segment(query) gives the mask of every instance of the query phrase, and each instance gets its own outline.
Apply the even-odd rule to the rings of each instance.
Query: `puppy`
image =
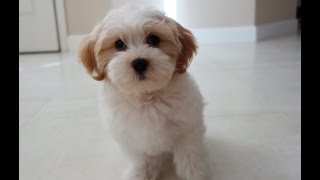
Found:
[[[205,126],[203,122],[203,110],[204,104],[200,91],[192,78],[186,71],[197,48],[196,42],[191,32],[163,13],[154,9],[137,7],[130,5],[112,11],[104,18],[102,22],[95,26],[91,33],[80,42],[79,57],[87,71],[94,79],[104,83],[103,113],[113,136],[130,158],[132,162],[126,179],[133,180],[155,180],[160,178],[167,160],[171,160],[177,175],[184,180],[204,180],[206,176],[206,160],[203,142],[203,136],[205,132]]]

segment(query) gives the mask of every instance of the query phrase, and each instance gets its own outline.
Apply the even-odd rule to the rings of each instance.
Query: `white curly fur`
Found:
[[[181,41],[182,33],[178,28],[179,24],[166,16],[162,12],[152,9],[143,9],[131,6],[127,6],[110,12],[89,36],[94,42],[94,60],[97,65],[93,71],[88,68],[88,72],[93,74],[97,72],[105,74],[103,81],[104,85],[101,110],[103,114],[103,120],[107,123],[114,138],[129,156],[131,160],[131,164],[126,176],[127,180],[158,180],[161,176],[164,167],[168,162],[173,163],[177,174],[182,180],[204,180],[206,176],[206,160],[203,142],[203,136],[205,132],[205,127],[203,121],[203,111],[204,103],[198,87],[188,72],[182,73],[176,72],[179,59],[185,51],[187,44]],[[149,65],[143,80],[139,79],[130,62],[137,58],[143,58],[149,60]],[[145,40],[149,33],[158,35],[160,39],[160,47],[150,47]],[[127,50],[119,51],[114,48],[114,42],[118,39],[122,39],[127,46]],[[89,60],[79,57],[83,62]],[[193,36],[189,34],[184,36]],[[189,65],[185,64],[185,68]]]

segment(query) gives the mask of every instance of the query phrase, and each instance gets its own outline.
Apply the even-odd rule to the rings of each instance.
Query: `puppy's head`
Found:
[[[184,73],[189,65],[197,47],[192,33],[170,18],[165,16],[162,12],[156,10],[142,9],[132,6],[126,6],[122,8],[112,11],[105,17],[101,23],[96,26],[90,34],[81,41],[79,51],[79,57],[87,71],[95,80],[107,80],[116,86],[121,91],[129,93],[140,93],[156,91],[166,86],[175,73]]]

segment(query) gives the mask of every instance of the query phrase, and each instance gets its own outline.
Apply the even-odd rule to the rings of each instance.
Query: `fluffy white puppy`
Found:
[[[194,37],[191,32],[163,13],[155,9],[134,7],[130,5],[110,12],[80,44],[79,55],[81,61],[89,74],[96,80],[101,80],[104,84],[104,92],[103,111],[113,136],[131,158],[132,162],[127,178],[131,180],[155,180],[160,178],[166,161],[171,160],[174,165],[176,173],[182,180],[202,180],[206,178],[206,160],[203,142],[203,136],[205,132],[205,127],[203,121],[203,100],[198,88],[194,81],[186,71],[197,48]]]

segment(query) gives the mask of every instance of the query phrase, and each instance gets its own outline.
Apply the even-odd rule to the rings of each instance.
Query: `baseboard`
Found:
[[[213,28],[191,29],[191,30],[197,40],[198,44],[210,44],[223,43],[246,42],[254,42],[274,37],[292,33],[296,33],[298,30],[298,23],[296,19],[292,19],[294,20],[283,21],[269,24],[265,24],[257,26],[230,27],[222,28]],[[68,44],[71,51],[75,51],[79,45],[80,40],[86,35],[70,35],[68,38]]]
[[[242,27],[235,27],[215,28],[194,29],[191,29],[192,32],[197,40],[199,44],[210,44],[221,43],[242,42],[255,42],[256,38],[255,37],[255,27],[253,26],[246,26]]]
[[[297,19],[294,19],[290,20],[273,23],[260,25],[256,27],[256,40],[258,41],[271,38],[274,37],[292,33],[297,33],[298,31],[298,23]]]
[[[289,20],[266,24],[255,26],[232,27],[220,28],[213,28],[195,29],[191,29],[197,40],[201,44],[229,43],[236,42],[256,42],[262,40],[268,39],[274,37],[292,33],[296,33],[298,30],[298,22],[295,18],[291,20]]]

